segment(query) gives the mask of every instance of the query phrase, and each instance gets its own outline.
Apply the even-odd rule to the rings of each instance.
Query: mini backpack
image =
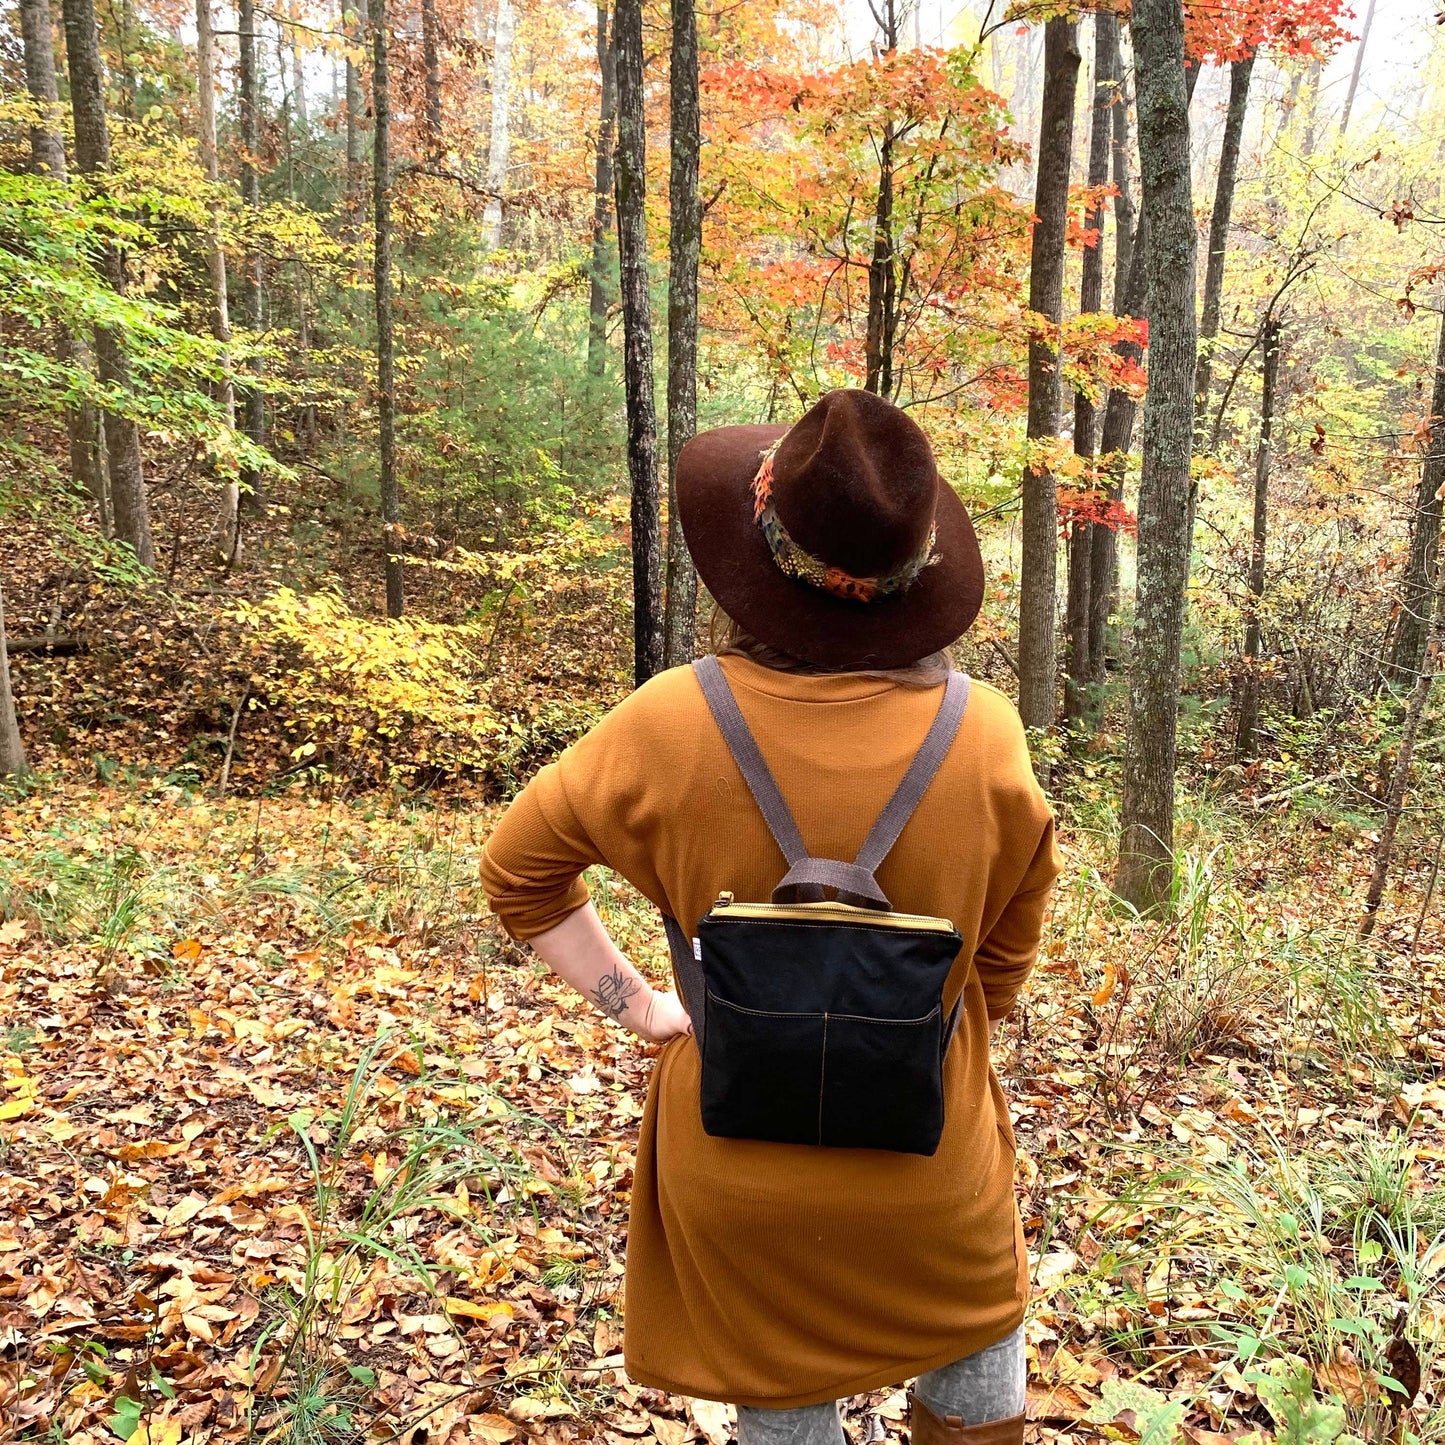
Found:
[[[690,939],[675,919],[664,917],[674,964],[702,1057],[701,1110],[705,1132],[720,1137],[933,1155],[944,1123],[943,1060],[957,1025],[961,999],[945,1018],[941,992],[963,942],[950,920],[895,912],[874,876],[932,782],[958,731],[968,699],[969,679],[951,671],[938,712],[909,768],[851,863],[811,856],[714,656],[693,663],[710,710],[789,868],[767,902],[741,902],[723,891]]]

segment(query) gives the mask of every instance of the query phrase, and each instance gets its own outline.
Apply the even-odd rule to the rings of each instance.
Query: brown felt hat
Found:
[[[719,427],[691,438],[679,455],[675,488],[681,524],[699,575],[721,608],[760,642],[815,665],[838,669],[903,667],[953,642],[970,626],[983,600],[983,565],[976,534],[961,500],[940,477],[925,433],[903,410],[873,394],[854,389],[826,393],[793,427],[750,425]]]

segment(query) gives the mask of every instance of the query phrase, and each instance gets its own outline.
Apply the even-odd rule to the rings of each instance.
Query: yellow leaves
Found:
[[[140,1425],[138,1430],[127,1438],[126,1445],[180,1445],[182,1433],[182,1425],[178,1419],[152,1419]]]
[[[9,1097],[0,1102],[0,1122],[18,1119],[29,1113],[35,1105],[38,1094],[38,1081],[22,1073],[18,1060],[6,1059],[6,1076],[0,1086]]]
[[[496,1317],[512,1318],[515,1314],[512,1305],[505,1301],[475,1301],[459,1297],[444,1297],[440,1303],[447,1314],[491,1322]]]

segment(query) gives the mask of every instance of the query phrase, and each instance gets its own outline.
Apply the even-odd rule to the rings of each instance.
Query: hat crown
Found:
[[[826,565],[860,579],[889,576],[926,548],[935,523],[939,479],[932,451],[924,431],[899,407],[869,392],[838,389],[823,396],[782,438],[773,461],[771,499],[779,520],[797,545]]]

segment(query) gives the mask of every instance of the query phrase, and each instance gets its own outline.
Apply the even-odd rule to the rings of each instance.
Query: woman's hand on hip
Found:
[[[637,1035],[648,1042],[661,1043],[693,1032],[692,1021],[675,992],[653,990],[639,1023],[632,1025]]]

